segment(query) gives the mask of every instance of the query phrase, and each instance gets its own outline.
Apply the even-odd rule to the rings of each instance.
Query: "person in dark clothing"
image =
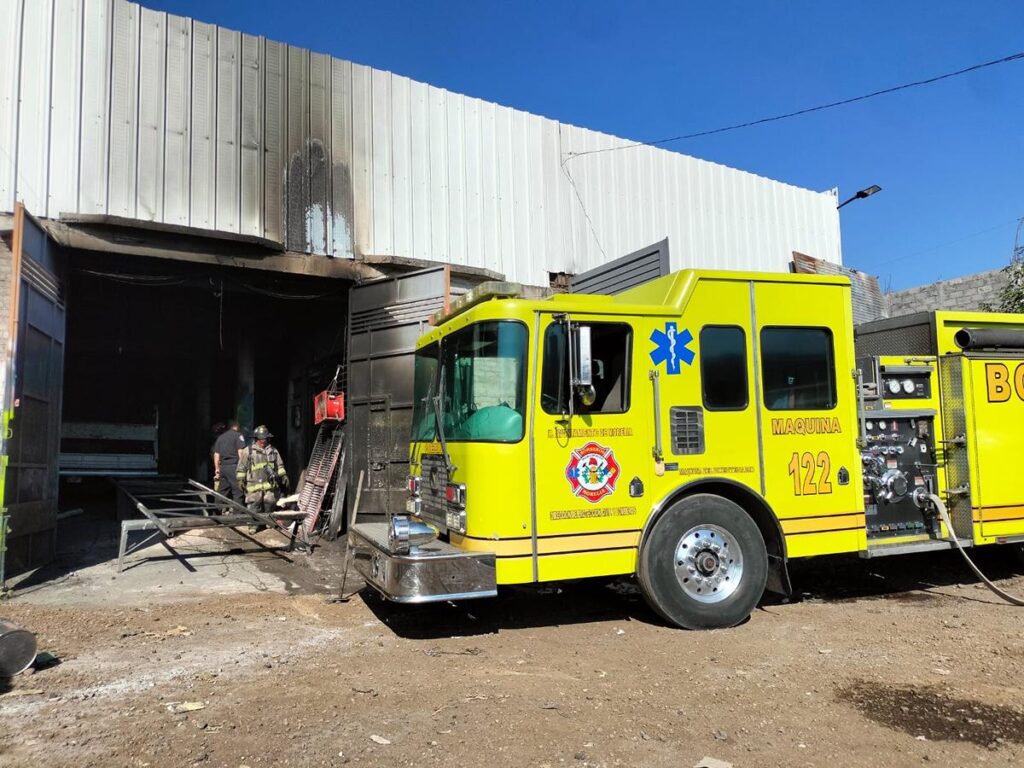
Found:
[[[232,420],[225,431],[219,435],[214,444],[213,453],[215,490],[239,503],[245,500],[236,478],[238,465],[242,453],[246,445],[246,441],[240,430],[239,421]]]

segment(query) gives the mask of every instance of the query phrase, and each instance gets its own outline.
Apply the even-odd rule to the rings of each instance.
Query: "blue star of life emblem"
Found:
[[[649,353],[654,365],[666,362],[666,372],[670,375],[680,374],[681,362],[691,365],[695,357],[695,352],[686,346],[694,339],[688,328],[678,332],[676,322],[666,322],[664,331],[656,329],[652,332],[650,339],[657,347]]]

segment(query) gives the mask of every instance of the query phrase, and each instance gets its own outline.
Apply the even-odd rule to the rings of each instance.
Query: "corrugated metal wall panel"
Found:
[[[284,242],[284,200],[283,196],[287,125],[286,64],[286,45],[271,41],[264,41],[265,79],[263,85],[264,110],[263,123],[265,147],[263,205],[264,237],[277,242]]]
[[[215,161],[216,75],[216,45],[215,26],[194,21],[192,32],[192,105],[190,226],[214,229],[215,213],[216,168]]]
[[[447,129],[447,91],[430,86],[428,90],[429,127],[428,132],[429,143],[430,205],[429,214],[431,226],[430,250],[434,259],[444,262],[450,261],[450,249],[448,235],[448,171],[447,152],[448,148]]]
[[[166,71],[167,51],[165,14],[143,8],[140,19],[139,123],[137,173],[137,218],[145,220],[163,220],[163,214],[165,105],[166,101]]]
[[[499,192],[497,158],[496,109],[495,105],[487,102],[480,102],[480,156],[481,234],[479,250],[475,252],[474,259],[478,259],[487,254],[492,254],[492,258],[500,259],[500,237]]]
[[[291,46],[287,47],[287,131],[285,165],[285,218],[286,245],[290,250],[310,252],[307,217],[310,204],[309,143],[309,51]]]
[[[409,183],[411,195],[410,207],[412,211],[411,232],[412,245],[410,253],[414,258],[425,259],[431,258],[431,234],[430,145],[429,88],[424,84],[410,81],[409,111],[410,173]]]
[[[166,76],[166,93],[164,139],[163,222],[187,226],[189,215],[191,122],[191,36],[192,26],[190,20],[178,16],[168,15],[167,21]]]
[[[45,214],[48,197],[48,155],[50,80],[50,57],[52,41],[51,3],[28,1],[24,4],[21,49],[21,74],[20,103],[18,113],[17,145],[12,148],[16,154],[18,194],[30,211]]]
[[[239,232],[246,235],[263,236],[263,173],[264,163],[263,124],[264,105],[263,100],[263,48],[261,38],[242,34],[240,67],[241,107],[240,136],[240,220]]]
[[[79,176],[80,125],[81,95],[79,72],[81,63],[82,25],[81,0],[56,0],[53,21],[53,40],[52,83],[50,103],[51,133],[55,135],[73,137],[73,141],[49,142],[48,212],[52,217],[63,211],[75,211],[77,207]]]
[[[481,189],[482,185],[481,156],[480,100],[468,97],[464,99],[463,116],[464,177],[465,181],[464,197],[465,223],[465,253],[466,263],[472,263],[485,253],[482,246],[482,226]]]
[[[455,264],[466,264],[466,213],[465,180],[464,125],[464,95],[445,91],[446,109],[447,146],[448,238],[448,262]]]
[[[352,63],[351,67],[352,121],[352,172],[353,230],[356,253],[369,254],[379,253],[374,246],[371,214],[373,189],[371,161],[372,147],[372,99],[369,67]]]
[[[79,171],[78,205],[69,210],[87,214],[106,213],[108,166],[109,91],[112,48],[110,43],[112,11],[111,0],[86,0],[83,22],[81,73],[81,98]]]
[[[215,229],[235,233],[240,232],[240,168],[241,164],[240,141],[241,112],[240,73],[240,53],[241,41],[239,33],[219,28],[216,37],[217,48],[216,58],[215,177]]]
[[[370,166],[372,170],[372,236],[374,247],[373,255],[394,255],[393,234],[393,196],[391,121],[391,98],[390,94],[391,72],[372,70],[370,79],[371,93],[371,129]]]
[[[352,65],[348,62],[332,58],[331,129],[332,133],[331,150],[332,217],[331,221],[332,255],[341,258],[353,258],[352,158]]]
[[[836,194],[803,190],[729,168],[495,105],[323,55],[154,11],[123,0],[7,0],[0,4],[0,147],[11,157],[0,156],[0,209],[11,209],[19,196],[36,212],[56,217],[62,210],[125,216],[266,236],[293,250],[349,258],[360,255],[394,255],[484,267],[528,283],[546,284],[549,272],[579,273],[666,236],[672,240],[672,265],[786,270],[792,250],[841,262]]]
[[[410,80],[398,76],[391,78],[390,105],[390,116],[392,179],[392,253],[407,255],[411,255],[413,251],[413,230],[411,160],[411,125]]]
[[[0,47],[0,210],[13,211],[16,200],[16,175],[18,104],[18,88],[20,81],[22,14],[23,0],[9,0],[0,4],[0,26],[4,39]]]
[[[311,53],[309,66],[310,108],[309,147],[310,204],[307,214],[307,237],[311,253],[327,254],[327,245],[330,241],[329,224],[329,214],[330,168],[329,164],[331,131],[330,126],[330,58],[322,54]]]
[[[107,194],[107,214],[134,218],[136,214],[136,179],[138,138],[139,6],[127,3],[114,2],[113,24],[109,150],[109,164]]]
[[[513,110],[503,106],[495,106],[495,141],[498,199],[498,251],[497,259],[491,258],[490,263],[494,264],[493,269],[507,276],[514,274],[515,258],[515,232],[513,166],[513,133],[512,120]]]

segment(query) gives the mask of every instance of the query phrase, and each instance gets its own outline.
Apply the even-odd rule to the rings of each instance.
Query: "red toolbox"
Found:
[[[344,393],[340,392],[333,392],[329,390],[325,390],[314,396],[314,422],[318,425],[326,420],[343,421],[345,417],[344,398]]]

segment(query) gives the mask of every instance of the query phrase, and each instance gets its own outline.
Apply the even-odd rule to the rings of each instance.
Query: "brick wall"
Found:
[[[998,302],[1000,292],[1006,283],[1006,274],[1000,269],[937,282],[887,294],[885,295],[888,317],[894,317],[938,309],[955,310],[980,310],[985,303],[994,304]]]

